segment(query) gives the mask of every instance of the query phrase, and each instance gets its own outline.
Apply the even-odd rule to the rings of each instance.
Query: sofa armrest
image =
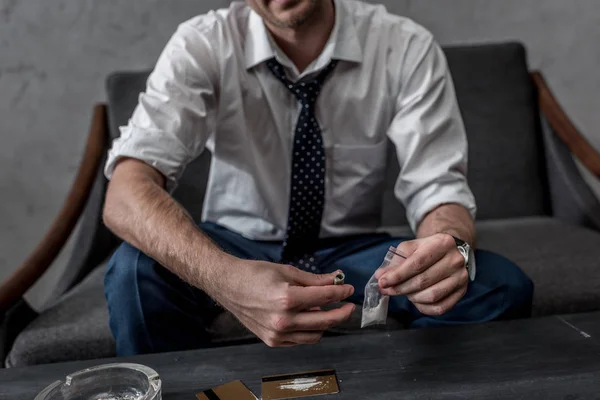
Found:
[[[566,145],[569,149],[596,177],[600,178],[600,153],[585,139],[560,105],[547,84],[542,74],[536,71],[531,74],[533,81],[537,88],[539,105],[550,126],[556,134]]]
[[[541,119],[550,193],[551,199],[553,216],[570,223],[589,227],[600,231],[600,202],[590,188],[580,172],[569,149],[553,130],[546,118],[542,115]]]
[[[541,125],[544,144],[553,216],[568,222],[600,230],[600,202],[588,185],[581,174],[574,160],[573,155],[578,157],[587,168],[596,176],[600,177],[600,155],[579,132],[555,99],[542,76],[538,71],[531,75],[538,89],[539,101],[541,112]]]
[[[103,152],[107,129],[106,110],[105,105],[97,105],[94,110],[94,115],[83,158],[70,192],[61,210],[51,226],[38,245],[20,267],[9,276],[0,286],[0,315],[13,306],[49,268],[68,239],[77,223],[89,196]]]

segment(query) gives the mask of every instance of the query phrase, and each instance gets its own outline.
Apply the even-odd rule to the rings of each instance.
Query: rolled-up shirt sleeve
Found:
[[[111,180],[117,162],[124,157],[138,159],[155,168],[166,178],[167,191],[174,189],[186,166],[203,151],[207,140],[214,131],[217,104],[215,86],[218,81],[217,72],[211,53],[211,46],[201,32],[195,28],[183,24],[168,42],[147,82],[146,91],[140,94],[138,104],[127,125],[120,128],[121,136],[113,141],[105,168],[105,175]]]
[[[463,121],[460,113],[452,80],[443,51],[430,35],[409,42],[405,55],[400,80],[400,91],[397,99],[395,116],[387,134],[395,145],[400,167],[400,173],[395,185],[395,196],[405,205],[408,222],[415,233],[427,213],[444,204],[461,204],[475,217],[476,207],[474,196],[467,183],[468,145]]]

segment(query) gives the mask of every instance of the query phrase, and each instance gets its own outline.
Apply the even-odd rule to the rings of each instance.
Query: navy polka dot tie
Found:
[[[286,76],[282,65],[274,59],[267,60],[267,65],[273,73],[294,95],[301,104],[301,110],[295,130],[292,154],[292,171],[289,210],[287,230],[282,251],[281,262],[288,263],[305,270],[314,272],[318,270],[317,263],[314,253],[317,247],[325,200],[325,182],[326,160],[321,131],[315,115],[315,104],[326,78],[337,65],[337,61],[333,61],[313,79],[293,83]]]

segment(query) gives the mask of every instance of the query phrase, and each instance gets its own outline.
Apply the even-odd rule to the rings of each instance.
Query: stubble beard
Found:
[[[286,29],[295,29],[300,27],[308,23],[315,15],[318,12],[320,3],[324,0],[311,0],[310,5],[303,13],[296,15],[292,18],[288,20],[283,20],[278,18],[272,13],[268,9],[264,10],[261,10],[261,15],[267,22],[276,27]]]

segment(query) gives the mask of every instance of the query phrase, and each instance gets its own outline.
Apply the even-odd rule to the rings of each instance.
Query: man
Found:
[[[270,347],[317,343],[325,330],[346,321],[363,298],[363,288],[392,245],[408,258],[395,257],[389,267],[377,273],[382,294],[390,295],[390,312],[405,314],[412,327],[479,322],[526,315],[531,309],[532,283],[515,265],[498,255],[479,250],[473,259],[475,202],[466,180],[467,142],[445,57],[429,32],[409,20],[389,14],[384,7],[346,0],[250,0],[191,20],[181,25],[164,50],[132,117],[110,152],[105,172],[110,179],[104,214],[105,224],[127,242],[114,254],[105,279],[111,326],[120,356],[209,346],[208,324],[225,308]],[[382,192],[388,137],[395,145],[401,169],[394,192],[406,206],[408,219],[418,239],[408,240],[376,233]],[[213,155],[202,223],[198,226],[170,195],[187,164],[207,148]],[[346,285],[332,285],[336,271],[346,272]],[[339,308],[323,312],[322,307],[345,300],[349,301]],[[470,282],[469,274],[476,260],[477,276]]]

